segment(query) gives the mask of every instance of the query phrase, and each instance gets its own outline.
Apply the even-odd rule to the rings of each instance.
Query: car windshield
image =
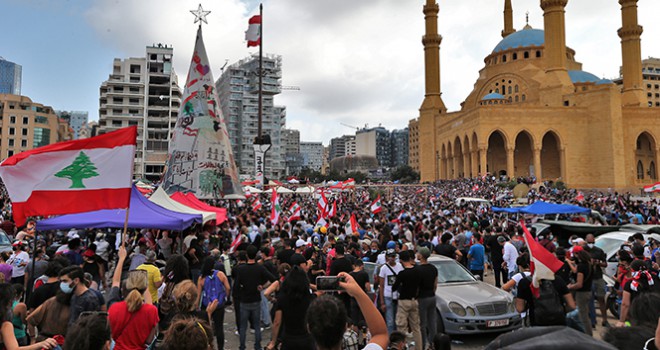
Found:
[[[11,242],[7,236],[4,232],[0,232],[0,245],[7,245],[11,244]]]
[[[595,246],[599,247],[600,248],[607,254],[614,251],[619,250],[620,246],[625,242],[619,239],[609,238],[601,238],[599,237],[595,242]]]
[[[433,261],[429,263],[434,265],[438,271],[438,283],[470,282],[475,281],[475,278],[464,268],[458,263],[454,261]]]

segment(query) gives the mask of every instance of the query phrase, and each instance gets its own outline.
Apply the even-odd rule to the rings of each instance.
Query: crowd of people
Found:
[[[637,233],[618,252],[619,267],[615,279],[622,300],[617,324],[608,323],[603,268],[607,266],[607,256],[594,244],[596,236],[572,237],[565,242],[546,233],[535,235],[535,240],[564,263],[553,279],[533,287],[530,276],[530,255],[518,223],[481,202],[457,201],[461,197],[480,197],[499,207],[512,205],[512,189],[493,177],[439,182],[426,186],[359,187],[327,194],[329,212],[319,207],[319,199],[312,195],[281,196],[281,207],[288,208],[295,202],[303,209],[299,218],[286,211],[273,223],[269,205],[251,206],[256,199],[269,203],[269,193],[239,201],[211,203],[228,209],[228,218],[223,223],[194,226],[181,233],[158,230],[130,230],[124,234],[116,229],[36,232],[34,220],[16,228],[11,221],[11,206],[4,196],[2,229],[13,239],[12,253],[0,256],[0,307],[5,315],[0,332],[0,343],[7,349],[223,349],[226,337],[238,335],[241,350],[253,339],[255,349],[403,349],[413,343],[415,349],[450,349],[451,337],[437,332],[439,319],[434,305],[439,271],[427,261],[432,254],[451,257],[481,279],[491,272],[496,286],[514,294],[516,310],[524,316],[526,326],[567,326],[589,336],[600,326],[605,340],[621,349],[653,338],[660,314],[658,267],[658,244]],[[629,194],[610,192],[581,193],[549,184],[532,186],[524,200],[529,203],[539,200],[580,205],[598,212],[599,216],[561,217],[567,220],[582,220],[597,224],[659,224],[660,201],[636,199]],[[372,277],[363,269],[365,261],[378,265]],[[369,204],[379,195],[382,205],[377,211]],[[264,329],[270,329],[270,339],[262,339]],[[351,226],[353,216],[359,229]],[[529,178],[518,182],[534,183]]]

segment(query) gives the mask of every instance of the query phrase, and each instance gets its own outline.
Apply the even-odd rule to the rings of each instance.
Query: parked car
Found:
[[[12,248],[10,238],[9,240],[8,236],[4,230],[0,229],[0,253],[7,252],[11,253],[12,252]]]

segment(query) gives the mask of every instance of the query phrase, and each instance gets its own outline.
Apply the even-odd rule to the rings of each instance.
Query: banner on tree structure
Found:
[[[195,46],[184,90],[182,103],[169,145],[167,164],[163,185],[168,194],[176,192],[193,193],[199,198],[206,199],[221,198],[227,195],[243,195],[225,122],[218,101],[213,78],[205,48],[200,27],[197,33]]]

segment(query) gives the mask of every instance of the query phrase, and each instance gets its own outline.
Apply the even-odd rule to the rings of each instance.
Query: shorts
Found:
[[[593,280],[592,289],[593,293],[596,298],[605,298],[607,289],[605,280],[602,278],[599,279],[595,279]]]

